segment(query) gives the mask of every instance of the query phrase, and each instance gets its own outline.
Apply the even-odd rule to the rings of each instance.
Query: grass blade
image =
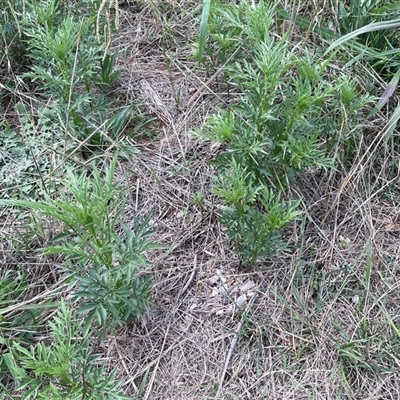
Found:
[[[395,12],[399,10],[400,10],[400,1],[399,1],[392,4],[386,5],[383,6],[378,8],[371,11],[371,14],[377,15],[381,15],[390,12]]]
[[[389,29],[396,28],[400,27],[400,19],[393,19],[395,20],[372,23],[365,26],[347,34],[337,40],[327,49],[326,53],[341,45],[362,34],[380,30],[384,30]]]
[[[381,96],[376,106],[370,113],[368,116],[368,118],[372,117],[374,115],[388,102],[390,98],[394,93],[398,85],[400,76],[400,67],[392,79]]]
[[[211,4],[211,0],[203,0],[203,7],[200,25],[199,42],[199,51],[198,53],[199,63],[201,62],[204,49],[205,45],[207,31],[209,15],[210,15]]]
[[[385,137],[384,139],[385,143],[387,143],[395,128],[399,119],[400,119],[400,103],[399,103],[393,113],[388,123],[388,128],[385,133]]]

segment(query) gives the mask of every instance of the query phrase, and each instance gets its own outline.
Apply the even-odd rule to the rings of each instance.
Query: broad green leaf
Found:
[[[3,353],[2,358],[8,369],[13,378],[17,381],[21,379],[27,378],[27,375],[24,369],[17,366],[13,357],[11,353]]]
[[[123,129],[127,123],[132,112],[134,107],[134,105],[132,105],[125,108],[109,120],[107,126],[111,128],[112,132],[112,139],[116,139]],[[109,172],[111,172],[111,176],[113,176],[113,170]]]

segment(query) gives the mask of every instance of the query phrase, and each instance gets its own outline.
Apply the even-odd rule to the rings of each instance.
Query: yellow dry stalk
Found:
[[[108,1],[108,9],[106,12],[106,24],[104,28],[104,36],[106,45],[105,47],[105,51],[104,58],[107,53],[111,43],[111,37],[112,25],[110,17],[110,10],[113,9],[115,10],[114,24],[117,30],[119,27],[119,0],[102,0],[97,13],[96,28],[96,33],[97,39],[100,43],[100,21],[101,15]]]

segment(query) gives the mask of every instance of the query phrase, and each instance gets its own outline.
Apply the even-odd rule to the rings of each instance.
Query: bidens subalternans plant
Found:
[[[71,310],[65,303],[61,302],[60,308],[49,323],[49,342],[41,342],[36,345],[24,346],[16,341],[7,342],[9,351],[3,354],[3,359],[15,381],[15,391],[25,400],[35,399],[76,400],[127,400],[132,398],[124,395],[121,389],[121,382],[116,379],[116,371],[107,372],[104,366],[99,364],[100,356],[95,354],[89,342],[89,337],[82,336],[83,319],[79,321]]]
[[[59,254],[63,256],[61,267],[67,275],[70,283],[72,296],[77,302],[78,312],[85,314],[85,332],[89,331],[94,324],[100,328],[98,332],[101,336],[140,316],[149,308],[151,301],[151,277],[142,270],[148,265],[144,252],[148,250],[161,247],[148,239],[153,232],[149,229],[150,215],[141,223],[135,220],[130,228],[119,220],[125,204],[125,195],[121,187],[114,179],[116,155],[112,162],[101,171],[93,164],[92,177],[88,177],[86,172],[78,174],[70,171],[59,190],[57,199],[49,195],[42,201],[14,200],[0,200],[0,205],[12,205],[37,210],[41,215],[52,218],[61,224],[61,232],[51,239],[51,244],[41,250],[45,255]]]
[[[241,94],[227,108],[208,118],[202,130],[198,134],[201,138],[221,143],[223,149],[214,160],[218,173],[213,190],[226,205],[221,217],[223,223],[236,251],[243,262],[253,265],[260,259],[285,247],[280,240],[280,231],[291,221],[299,216],[298,201],[285,200],[285,194],[296,175],[314,169],[328,169],[346,161],[355,147],[357,130],[362,108],[372,100],[366,96],[360,97],[355,86],[340,72],[330,69],[329,61],[312,54],[305,48],[300,49],[290,45],[290,31],[280,37],[272,33],[275,19],[274,8],[262,0],[256,5],[246,1],[236,4],[215,4],[211,9],[209,19],[209,44],[204,48],[212,65],[227,63],[223,69],[230,86]]]

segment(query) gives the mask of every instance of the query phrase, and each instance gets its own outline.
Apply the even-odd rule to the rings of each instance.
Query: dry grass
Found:
[[[155,137],[141,139],[131,144],[141,151],[120,167],[129,190],[130,199],[125,215],[126,220],[151,212],[156,241],[168,246],[169,250],[150,253],[154,278],[154,312],[139,322],[126,327],[103,344],[104,353],[112,367],[117,366],[127,394],[145,399],[195,400],[211,398],[230,399],[399,399],[400,383],[397,372],[400,367],[400,331],[396,328],[400,311],[400,253],[398,244],[400,231],[398,169],[386,163],[398,153],[385,156],[382,152],[380,133],[385,121],[378,121],[366,131],[359,156],[346,174],[310,174],[298,179],[291,190],[304,198],[305,218],[286,232],[295,251],[270,259],[257,269],[242,269],[233,253],[218,221],[219,208],[215,198],[210,195],[211,160],[218,149],[210,143],[199,143],[186,132],[201,123],[225,98],[216,79],[211,80],[190,57],[190,42],[196,38],[196,26],[193,17],[196,2],[142,2],[121,7],[121,28],[114,44],[121,48],[119,62],[122,69],[119,91],[130,101],[144,100],[142,108],[156,118],[151,127]],[[371,279],[366,279],[367,266],[371,266]]]
[[[210,193],[210,176],[214,173],[209,163],[216,151],[210,143],[198,143],[187,135],[187,130],[199,125],[224,97],[215,81],[210,81],[189,57],[189,45],[196,28],[190,20],[181,20],[180,13],[192,7],[183,1],[173,5],[166,24],[150,5],[137,13],[126,10],[117,44],[123,47],[121,90],[134,99],[144,99],[144,108],[157,118],[153,126],[158,134],[153,140],[142,140],[134,145],[141,151],[125,168],[134,172],[134,181],[130,180],[131,204],[126,216],[152,212],[157,241],[170,247],[170,251],[152,254],[155,303],[154,313],[136,325],[128,327],[107,344],[107,353],[113,364],[118,363],[127,393],[136,396],[142,383],[141,399],[204,399],[208,398],[241,399],[370,399],[397,398],[400,388],[396,371],[400,366],[398,349],[400,338],[394,326],[399,313],[399,262],[398,237],[400,226],[396,201],[382,198],[382,193],[391,186],[391,193],[398,193],[396,171],[388,177],[389,166],[381,160],[379,130],[385,122],[380,120],[365,134],[377,137],[375,141],[367,137],[360,147],[363,151],[347,174],[308,175],[298,180],[291,190],[302,194],[307,215],[304,220],[286,233],[296,249],[292,254],[280,255],[254,270],[241,269],[218,222],[218,205]],[[166,29],[176,34],[176,43],[170,42]],[[371,278],[366,280],[367,265],[371,265]],[[200,192],[203,200],[198,205],[194,200]],[[201,96],[192,90],[202,88]]]

